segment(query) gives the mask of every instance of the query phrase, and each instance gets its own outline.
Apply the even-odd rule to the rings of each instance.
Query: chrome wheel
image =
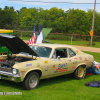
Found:
[[[38,81],[38,79],[36,75],[32,75],[29,80],[29,85],[32,89],[33,88],[37,85]]]
[[[26,77],[23,82],[23,88],[27,90],[29,90],[37,88],[37,87],[39,83],[40,78],[39,80],[39,74],[38,73],[34,71],[35,72],[30,72]]]

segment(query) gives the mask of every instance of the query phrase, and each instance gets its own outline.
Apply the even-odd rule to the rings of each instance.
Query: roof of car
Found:
[[[73,48],[73,46],[61,44],[52,44],[46,43],[43,43],[39,44],[30,44],[33,45],[44,46],[52,48],[63,47],[68,47],[71,48],[69,47]]]

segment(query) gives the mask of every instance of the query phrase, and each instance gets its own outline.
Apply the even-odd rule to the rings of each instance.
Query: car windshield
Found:
[[[41,46],[37,46],[29,45],[32,50],[38,55],[40,56],[38,57],[44,57],[49,58],[50,54],[52,49],[47,47]]]

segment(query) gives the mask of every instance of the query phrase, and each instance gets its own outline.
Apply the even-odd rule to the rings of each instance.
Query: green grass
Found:
[[[49,42],[51,42],[61,44],[66,44],[71,45],[71,41],[65,41],[53,40],[49,40]],[[72,41],[72,45],[84,45],[88,43],[87,41]]]
[[[22,40],[28,40],[32,37],[22,37]],[[21,37],[20,36],[20,38],[21,38]]]
[[[89,47],[87,44],[89,43],[89,41],[72,41],[72,45],[78,45],[78,46],[88,46]],[[59,40],[49,40],[49,42],[52,42],[52,43],[58,43],[58,44],[68,44],[68,45],[71,45],[71,41],[59,41]],[[93,46],[92,47],[97,47],[97,48],[100,48],[100,42],[94,42],[96,44]],[[91,47],[91,46],[90,47]]]
[[[95,42],[96,45],[92,46],[95,47],[100,48],[100,42]]]
[[[98,88],[88,87],[84,86],[84,83],[87,82],[93,81],[94,79],[98,81],[100,76],[96,75],[88,76],[88,75],[84,78],[86,79],[78,80],[72,79],[70,75],[67,77],[62,76],[48,79],[42,80],[41,80],[38,88],[37,89],[26,91],[28,90],[23,90],[23,87],[22,89],[21,84],[19,84],[7,81],[1,80],[0,85],[0,91],[3,92],[7,93],[8,92],[22,92],[22,95],[1,95],[0,97],[4,99],[1,100],[8,100],[13,98],[13,100],[22,100],[20,99],[26,100],[30,99],[31,100],[99,100],[100,98],[100,89]]]
[[[49,40],[50,43],[57,43],[57,44],[67,44],[67,45],[71,45],[71,41],[62,41],[62,40],[49,40],[49,39],[45,39],[44,41]],[[72,41],[72,45],[78,45],[78,46],[89,46],[89,45],[87,45],[89,43],[89,41]],[[100,42],[94,42],[96,44],[93,46],[92,47],[97,47],[97,48],[100,48]],[[29,37],[22,37],[22,40],[29,40],[30,38]],[[90,47],[91,47],[91,46]]]
[[[100,88],[87,87],[83,84],[85,84],[85,82],[89,82],[95,80],[100,80],[100,75],[91,75],[93,76],[86,75],[85,79],[80,80],[76,80],[71,77],[71,75],[66,76],[68,77],[61,76],[48,79],[40,80],[40,84],[39,84],[38,88],[37,88],[33,90],[23,90],[22,85],[21,83],[16,83],[9,81],[4,80],[0,80],[0,92],[2,92],[6,94],[4,95],[0,95],[0,100],[29,100],[27,99],[32,100],[100,100]],[[92,54],[97,62],[98,60],[99,62],[100,57],[100,53],[98,53],[88,52],[84,51],[85,53]],[[22,92],[22,95],[6,95],[7,92],[12,92],[10,93],[17,92]]]

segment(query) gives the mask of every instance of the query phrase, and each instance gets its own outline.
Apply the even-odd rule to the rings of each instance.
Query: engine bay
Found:
[[[7,59],[0,59],[0,67],[11,68],[12,68],[14,64],[18,63],[32,60],[32,58],[23,57],[19,57],[15,56],[16,57],[8,56],[7,55]]]

